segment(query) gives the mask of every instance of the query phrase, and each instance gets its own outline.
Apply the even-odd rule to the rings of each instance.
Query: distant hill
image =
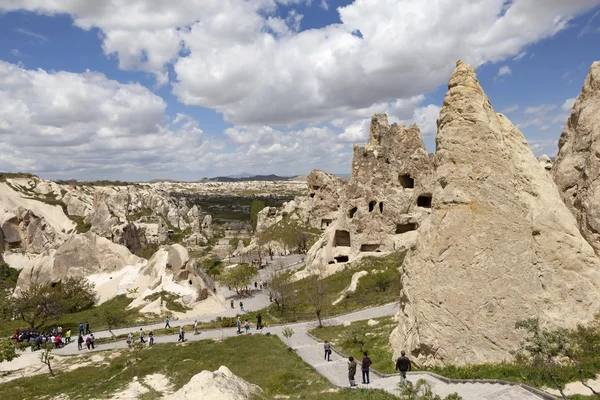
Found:
[[[273,174],[267,175],[257,175],[239,174],[239,175],[219,177],[212,178],[210,181],[219,182],[233,182],[256,181],[287,181],[292,180],[292,177],[277,176]]]

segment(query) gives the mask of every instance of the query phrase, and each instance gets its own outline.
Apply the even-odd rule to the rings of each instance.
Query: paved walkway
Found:
[[[275,335],[296,350],[297,354],[320,374],[327,378],[334,385],[340,387],[348,387],[347,372],[347,359],[334,352],[329,362],[324,360],[323,344],[306,333],[318,325],[313,321],[286,325],[295,331],[289,343],[282,335],[283,326],[275,326],[263,329],[261,333]],[[517,386],[504,385],[495,383],[464,382],[458,383],[447,383],[431,374],[415,372],[409,373],[408,380],[412,382],[424,379],[430,383],[434,392],[443,398],[449,394],[456,392],[466,400],[539,400],[543,398]],[[339,325],[345,322],[352,322],[394,315],[397,311],[398,303],[391,303],[324,320],[323,324],[329,326]],[[382,389],[390,393],[397,395],[398,376],[379,376],[371,371],[371,384],[358,386]],[[235,327],[226,329],[205,331],[198,335],[194,335],[190,332],[186,332],[186,341],[196,341],[208,339],[218,339],[237,336]],[[95,351],[127,348],[124,339],[116,342],[100,344]],[[71,355],[80,353],[74,344],[55,351],[57,355]],[[178,339],[177,335],[157,336],[154,343],[176,343]],[[356,381],[360,383],[361,375],[360,366],[357,371]],[[124,332],[136,331],[136,328],[126,328]],[[98,332],[97,337],[106,337],[103,332]],[[258,331],[254,328],[251,332],[254,334]]]

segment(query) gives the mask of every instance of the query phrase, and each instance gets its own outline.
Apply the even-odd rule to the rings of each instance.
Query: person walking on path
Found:
[[[357,363],[356,362],[352,356],[350,356],[348,360],[348,377],[350,385],[350,387],[355,387],[356,385],[355,380],[355,376],[357,367]]]
[[[91,339],[89,336],[87,337],[85,342],[86,342],[87,349],[90,350],[91,348]]]
[[[143,328],[140,328],[140,342],[143,344],[147,343],[146,342],[144,336],[145,336],[145,332],[144,332]]]
[[[89,335],[91,333],[90,330],[89,322],[86,322],[86,334]]]
[[[95,347],[95,338],[92,332],[90,332],[91,346],[93,350]]]
[[[257,326],[256,328],[257,330],[262,329],[262,317],[260,313],[258,313],[256,317],[257,319]]]
[[[247,335],[251,334],[249,333],[250,329],[250,325],[248,321],[249,320],[245,320],[244,326],[245,328],[246,335]]]
[[[60,326],[58,326],[57,331],[57,333],[60,335],[58,336],[62,336],[63,332],[63,328]]]
[[[230,303],[231,309],[234,309],[234,300],[232,299]]]
[[[151,347],[154,343],[154,336],[152,331],[150,331],[149,334],[149,344]]]
[[[363,352],[364,356],[362,362],[362,383],[365,384],[369,384],[370,382],[369,375],[370,369],[370,365],[372,365],[372,361],[371,360],[368,356],[368,352]]]
[[[167,315],[165,318],[165,329],[168,328],[170,328],[169,319],[169,318]]]
[[[71,329],[69,328],[66,333],[66,343],[70,343],[71,339]]]
[[[398,358],[396,364],[396,370],[399,371],[400,375],[400,382],[402,385],[406,385],[406,375],[407,371],[411,371],[411,362],[409,358],[406,355],[405,351],[401,351],[401,357]]]
[[[185,341],[184,336],[184,330],[182,325],[179,330],[179,334],[178,343],[179,341],[183,342]]]
[[[242,302],[240,301],[239,305],[240,305],[241,312],[244,312],[244,307]]]
[[[79,325],[79,330],[80,334],[84,334],[84,324],[81,322]]]
[[[83,332],[81,331],[78,337],[78,350],[82,350],[83,348],[84,339],[83,338]]]
[[[198,321],[196,320],[195,319],[193,327],[194,331],[194,335],[198,335]]]
[[[239,316],[237,319],[237,334],[241,334],[242,333],[241,328],[241,321]]]
[[[324,346],[324,353],[325,351],[324,359],[328,361],[331,361],[330,357],[332,352],[331,348],[331,344],[327,341],[325,341]]]
[[[126,342],[128,345],[128,347],[132,347],[133,345],[134,340],[134,336],[132,332],[130,332],[128,336],[128,338]]]

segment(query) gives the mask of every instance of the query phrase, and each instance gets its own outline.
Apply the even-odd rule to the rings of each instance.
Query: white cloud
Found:
[[[320,7],[325,10],[327,11],[329,8],[329,7],[326,0],[321,0]]]
[[[518,105],[516,104],[514,104],[502,110],[501,113],[506,114],[513,113],[519,110],[520,109]]]
[[[566,100],[561,107],[561,110],[565,111],[570,113],[577,99],[578,98],[570,98]]]
[[[517,61],[525,57],[528,53],[525,51],[524,51],[520,53],[515,57],[514,56],[513,61]]]
[[[553,110],[557,107],[556,106],[551,104],[544,104],[542,105],[526,107],[524,111],[525,114],[533,114],[544,115]]]
[[[27,29],[21,28],[17,28],[19,29],[15,29],[15,32],[23,34],[34,38],[39,40],[42,43],[47,43],[49,40],[46,36],[32,31]],[[2,7],[0,4],[0,9],[1,11]]]
[[[173,2],[165,0],[110,0],[94,2],[42,0],[11,0],[0,5],[0,10],[24,9],[47,14],[68,13],[74,18],[74,24],[84,29],[98,28],[102,31],[103,49],[106,54],[117,54],[122,69],[137,69],[155,74],[159,84],[174,81],[174,93],[186,104],[208,107],[222,113],[231,123],[260,125],[310,123],[348,117],[348,113],[369,108],[393,99],[408,99],[433,90],[446,81],[455,61],[460,58],[477,66],[520,56],[528,45],[555,34],[568,26],[570,19],[598,4],[598,0],[515,0],[509,3],[504,0],[469,2],[458,0],[356,0],[350,5],[338,8],[341,23],[300,32],[298,15],[282,24],[275,15],[277,4],[299,4],[307,1],[296,0],[180,0],[174,8]],[[168,73],[171,63],[175,73],[172,77]],[[362,38],[352,35],[360,30]]]
[[[413,121],[419,125],[423,137],[434,137],[437,132],[437,121],[441,107],[433,104],[429,104],[429,105],[415,109],[414,115],[411,122],[411,120],[404,121],[404,125],[410,125]]]
[[[512,71],[510,67],[506,65],[505,66],[501,66],[498,71],[497,76],[501,76],[510,75],[512,74]]]
[[[166,102],[138,83],[123,84],[108,79],[102,74],[91,72],[79,74],[64,72],[49,73],[43,70],[26,70],[16,65],[0,61],[0,146],[5,164],[10,165],[10,170],[26,170],[32,172],[58,175],[67,174],[78,175],[84,171],[86,175],[100,178],[111,173],[133,177],[155,172],[199,167],[198,160],[204,145],[202,132],[195,121],[188,117],[180,117],[170,126],[165,114]]]

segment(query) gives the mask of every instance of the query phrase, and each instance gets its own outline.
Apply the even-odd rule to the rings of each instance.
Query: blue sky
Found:
[[[93,4],[39,0],[0,0],[0,152],[0,170],[25,171],[51,178],[143,180],[157,178],[195,180],[202,177],[246,172],[284,175],[307,174],[313,167],[340,174],[349,173],[352,143],[363,144],[368,136],[368,118],[375,112],[387,112],[392,122],[420,124],[428,150],[435,151],[435,120],[445,94],[446,82],[458,57],[476,66],[481,83],[497,112],[505,112],[525,134],[535,154],[556,154],[559,135],[592,62],[600,59],[600,0],[575,0],[570,2],[533,0],[463,2],[459,0],[385,0],[327,1],[317,0],[183,0],[174,5],[164,0],[131,0],[126,6],[115,0],[98,1]]]

